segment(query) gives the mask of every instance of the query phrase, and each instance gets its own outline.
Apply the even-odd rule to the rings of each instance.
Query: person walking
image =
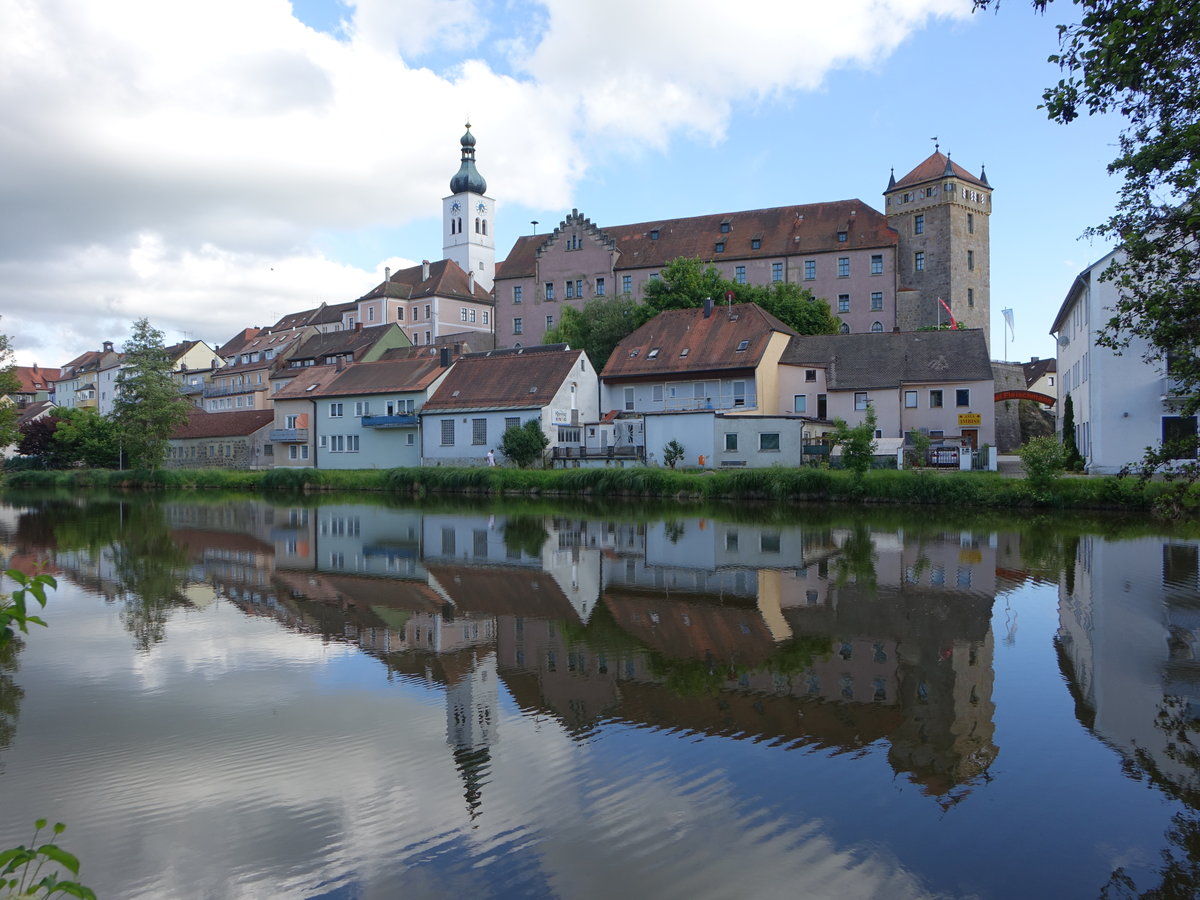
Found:
[[[494,452],[495,451],[490,448],[486,456],[487,466],[490,467],[496,467],[496,462]]]

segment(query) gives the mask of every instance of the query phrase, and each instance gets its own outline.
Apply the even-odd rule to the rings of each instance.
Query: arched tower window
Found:
[[[488,232],[487,229],[488,228],[486,219],[482,219],[482,234],[486,236]]]
[[[879,321],[875,321],[870,328],[873,333],[881,333],[883,330],[883,324]]]
[[[480,219],[477,217],[475,220],[475,233],[478,234],[480,233]]]

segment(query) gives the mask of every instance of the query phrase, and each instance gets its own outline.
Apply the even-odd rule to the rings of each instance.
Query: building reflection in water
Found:
[[[484,801],[491,747],[498,739],[500,684],[525,712],[555,717],[572,733],[585,736],[603,720],[853,752],[885,740],[890,765],[944,805],[957,801],[995,759],[991,612],[997,589],[997,535],[971,532],[909,534],[851,526],[771,526],[695,517],[654,522],[432,512],[353,505],[274,507],[260,503],[200,505],[163,503],[163,514],[189,565],[182,593],[193,606],[227,597],[250,615],[270,616],[292,628],[354,643],[387,663],[389,676],[420,680],[445,690],[447,741],[463,781],[465,802],[474,817]]]

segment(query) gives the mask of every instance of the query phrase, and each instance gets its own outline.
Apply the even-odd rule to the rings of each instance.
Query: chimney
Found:
[[[391,271],[390,267],[385,267],[385,284],[390,281],[391,275]]]
[[[1039,361],[1039,357],[1037,356],[1031,356],[1031,363],[1035,363]],[[36,369],[36,363],[34,368]]]
[[[447,346],[440,347],[440,354],[439,363],[442,368],[447,368],[450,366],[451,354],[451,349]]]
[[[704,318],[710,318],[713,310],[713,302],[711,297],[705,297],[703,309],[703,314]]]
[[[468,273],[468,290],[470,294],[474,295],[475,285],[475,274],[473,270]]]
[[[422,260],[422,281],[428,280],[430,276],[430,264],[429,260]]]
[[[340,354],[336,359],[335,366],[335,371],[339,372],[343,371],[344,366],[344,362],[343,358]]]

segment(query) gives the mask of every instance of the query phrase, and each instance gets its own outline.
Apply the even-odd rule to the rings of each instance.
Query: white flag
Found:
[[[1010,307],[1002,310],[1002,314],[1012,337],[1015,339],[1015,335],[1013,311]]]

